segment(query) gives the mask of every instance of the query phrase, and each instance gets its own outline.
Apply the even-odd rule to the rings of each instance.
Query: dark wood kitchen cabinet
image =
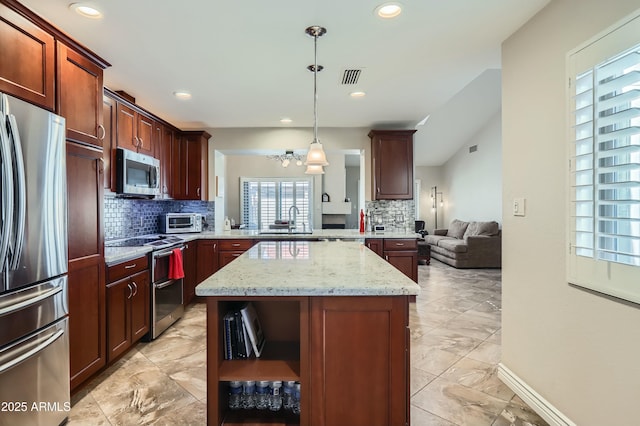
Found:
[[[368,134],[371,139],[372,152],[371,156],[372,162],[372,196],[374,200],[413,199],[414,180],[413,175],[413,135],[416,130],[373,130]]]
[[[403,239],[381,238],[366,238],[365,245],[370,249],[393,265],[399,270],[414,281],[417,282],[418,278],[417,257],[417,239]]]
[[[212,137],[207,131],[189,131],[180,133],[178,139],[174,141],[174,146],[172,150],[172,170],[173,198],[178,199],[208,201],[208,140]]]
[[[223,267],[241,255],[247,250],[258,242],[250,239],[225,239],[219,241],[218,251],[219,255],[218,260],[218,269]]]
[[[149,330],[150,320],[150,275],[148,267],[148,258],[146,255],[134,259],[107,267],[108,284],[106,288],[107,332],[108,361],[111,362],[124,353],[136,342],[142,338]]]
[[[119,101],[117,103],[117,146],[123,148],[136,152],[151,156],[155,156],[155,149],[154,132],[155,124],[153,118],[142,113],[136,109]]]
[[[105,95],[102,98],[104,136],[103,140],[104,184],[106,190],[115,191],[116,185],[116,166],[115,159],[116,137],[116,107],[117,103],[115,99]]]
[[[183,266],[185,275],[183,281],[183,304],[185,307],[193,301],[195,297],[195,288],[199,281],[197,280],[198,246],[198,241],[193,241],[186,243],[183,253]]]
[[[57,113],[66,118],[66,127],[67,139],[102,147],[105,131],[103,124],[103,66],[98,64],[58,41],[57,46],[57,69],[58,103]]]
[[[70,376],[70,385],[72,390],[78,386],[106,365],[105,269],[104,256],[104,237],[102,211],[103,198],[102,151],[98,149],[73,143],[67,142],[66,166],[67,171],[68,213],[68,243],[69,269],[68,280],[69,316]]]
[[[384,239],[384,258],[411,279],[416,282],[418,281],[418,274],[417,243],[417,239]]]
[[[215,425],[298,425],[303,426],[364,425],[370,426],[405,425],[409,423],[409,351],[408,300],[406,296],[328,296],[304,297],[292,295],[284,297],[251,296],[241,297],[207,297],[207,339],[208,425]],[[228,409],[227,395],[228,382],[233,380],[293,380],[301,383],[301,413],[297,417],[282,410],[276,413]],[[251,302],[255,307],[267,340],[264,357],[244,360],[224,360],[223,316],[238,302]],[[364,394],[357,399],[344,397],[364,390]]]
[[[13,95],[52,111],[55,107],[55,40],[53,36],[31,20],[0,3],[0,92]]]
[[[199,284],[218,270],[218,257],[219,255],[218,250],[219,240],[199,240],[197,248],[197,283]]]
[[[158,158],[160,162],[160,198],[168,199],[173,197],[172,190],[172,149],[174,144],[175,132],[173,128],[164,125],[156,121],[156,158]]]

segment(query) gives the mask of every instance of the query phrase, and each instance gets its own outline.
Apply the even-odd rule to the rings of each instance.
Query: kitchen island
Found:
[[[338,425],[404,425],[409,423],[409,343],[408,312],[409,298],[419,292],[418,285],[358,241],[270,241],[257,244],[196,287],[196,294],[207,298],[207,397],[209,425],[261,424]],[[301,411],[299,415],[283,412],[228,410],[228,385],[231,380],[292,380],[301,383]],[[224,317],[239,302],[251,302],[256,310],[266,337],[264,352],[259,359],[225,360],[223,331]]]

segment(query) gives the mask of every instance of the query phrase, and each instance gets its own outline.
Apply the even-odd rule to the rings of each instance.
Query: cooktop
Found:
[[[106,247],[135,247],[148,245],[157,248],[163,248],[184,242],[182,238],[174,236],[151,236],[149,237],[138,237],[115,241],[108,242],[104,243]]]

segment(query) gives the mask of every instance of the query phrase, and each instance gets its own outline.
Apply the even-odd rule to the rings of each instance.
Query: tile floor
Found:
[[[416,426],[540,426],[548,425],[496,377],[496,366],[500,358],[501,298],[501,270],[457,270],[434,260],[430,266],[419,265],[419,284],[422,290],[410,312],[411,346],[411,425]],[[204,303],[190,306],[183,318],[153,343],[140,343],[115,364],[98,376],[73,397],[68,425],[206,425],[205,309]]]

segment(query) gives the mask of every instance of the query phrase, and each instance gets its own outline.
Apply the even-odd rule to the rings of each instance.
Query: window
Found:
[[[300,212],[296,214],[297,220],[296,227],[301,229],[304,225],[308,230],[313,222],[311,212],[313,211],[312,198],[312,178],[249,178],[241,177],[241,209],[243,223],[247,225],[247,229],[269,229],[270,225],[274,225],[277,220],[288,220],[290,206],[296,206]]]
[[[608,33],[570,56],[571,106],[571,203],[571,210],[568,276],[569,282],[640,304],[640,37],[640,18],[636,18]]]

